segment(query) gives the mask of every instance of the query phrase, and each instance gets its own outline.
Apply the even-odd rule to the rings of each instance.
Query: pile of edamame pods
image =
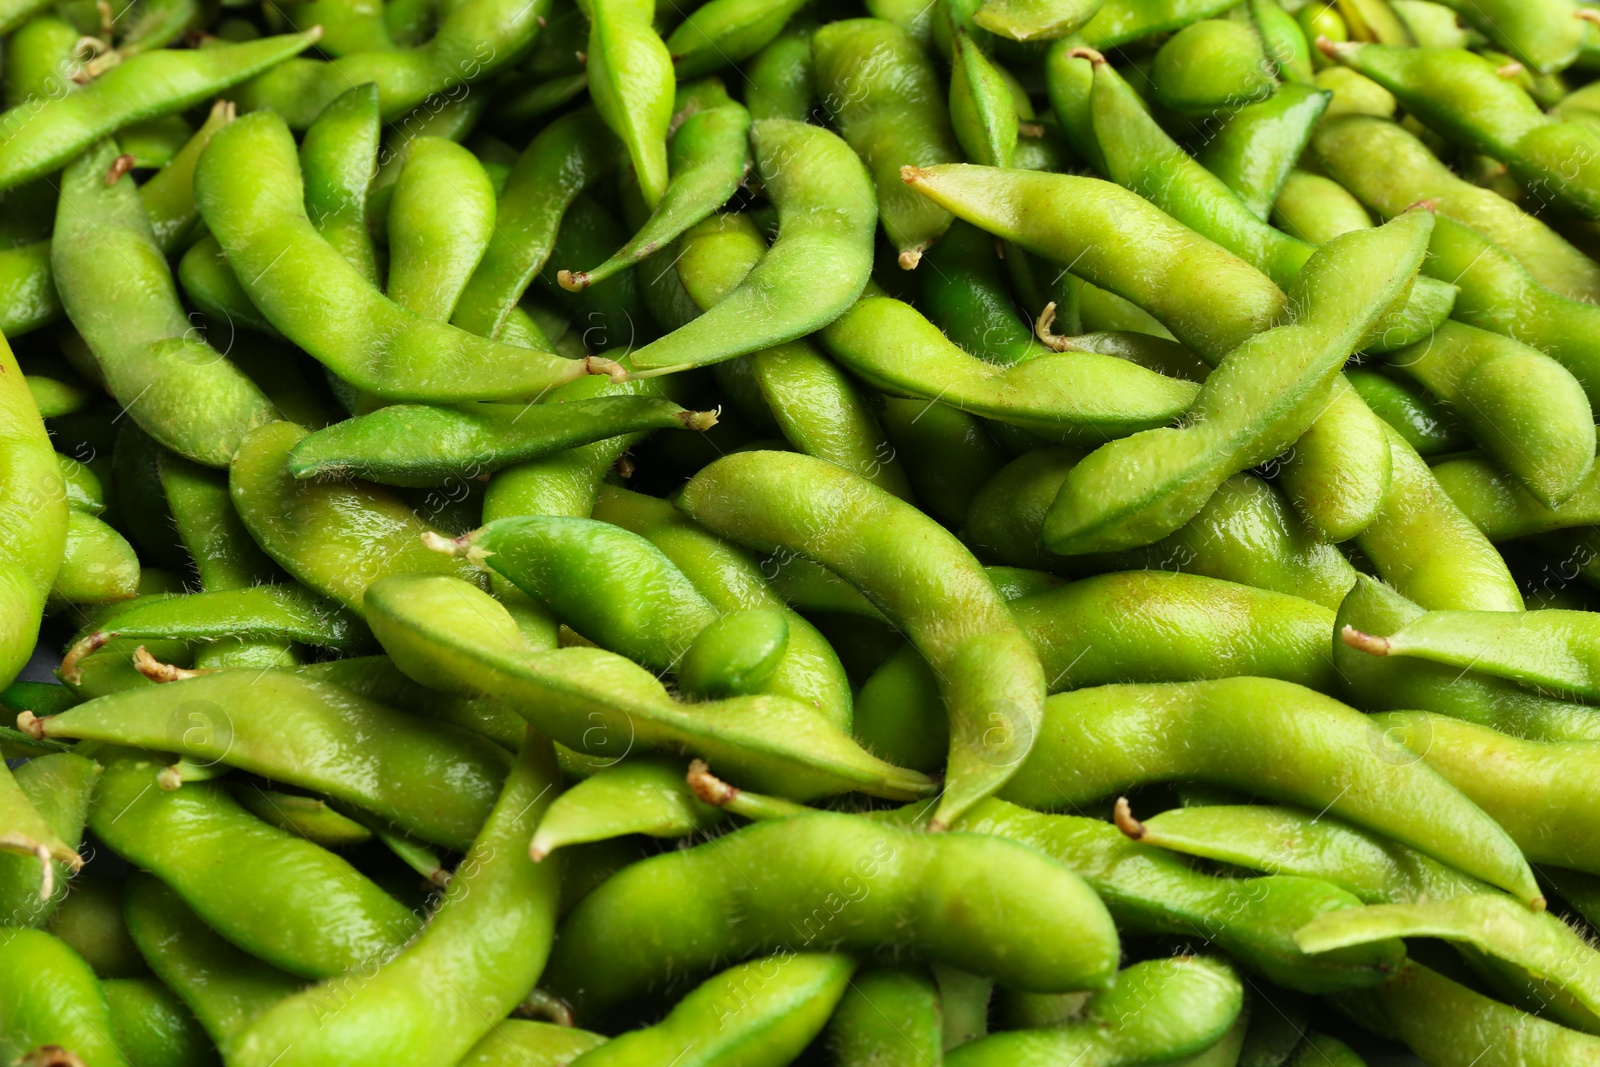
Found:
[[[1600,1],[1549,0],[0,0],[0,1055],[0,1067],[1143,1067],[1597,1067],[1600,1053]]]

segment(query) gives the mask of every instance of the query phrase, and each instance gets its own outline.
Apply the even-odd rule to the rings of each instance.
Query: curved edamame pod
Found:
[[[844,141],[821,128],[786,120],[771,119],[751,127],[758,171],[779,214],[779,233],[771,248],[739,285],[698,318],[632,353],[630,366],[646,378],[715,363],[799,338],[828,323],[857,300],[866,286],[872,266],[875,199],[865,170]]]
[[[1483,447],[1513,471],[1534,496],[1547,505],[1558,505],[1570,497],[1594,464],[1594,415],[1581,385],[1564,367],[1543,353],[1505,337],[1459,323],[1443,323],[1428,340],[1391,354],[1386,363],[1416,380],[1451,409]]]
[[[1424,609],[1371,577],[1360,576],[1340,607],[1334,631],[1333,656],[1347,698],[1368,710],[1421,709],[1446,714],[1515,735],[1543,741],[1600,740],[1600,711],[1553,698],[1507,680],[1414,658],[1373,656],[1349,646],[1337,636],[1346,628],[1369,632],[1393,632],[1425,614]]]
[[[1327,401],[1333,378],[1381,312],[1401,296],[1424,255],[1433,220],[1427,212],[1414,212],[1382,228],[1345,234],[1319,249],[1297,277],[1290,296],[1297,313],[1290,323],[1256,335],[1217,365],[1190,408],[1190,425],[1180,429],[1153,429],[1101,447],[1072,468],[1044,521],[1043,538],[1052,551],[1070,555],[1150,544],[1190,521],[1225,478],[1278,455],[1312,425]],[[1374,262],[1384,264],[1380,270],[1359,269]]]
[[[491,338],[499,337],[527,287],[544,266],[554,246],[563,214],[582,190],[615,167],[618,143],[592,111],[582,109],[552,121],[521,152],[497,201],[495,234],[459,300],[451,322],[462,329]]]
[[[94,516],[74,508],[69,514],[66,540],[61,564],[47,601],[47,610],[58,610],[65,605],[103,604],[126,600],[137,593],[140,573],[139,561],[132,547],[120,533]]]
[[[104,992],[88,964],[62,941],[43,931],[0,926],[0,993],[0,1055],[12,1063],[63,1062],[65,1055],[88,1067],[130,1067],[114,1040],[111,1013]]]
[[[1149,66],[1149,76],[1155,100],[1176,113],[1204,115],[1266,99],[1273,95],[1277,85],[1261,39],[1247,20],[1203,19],[1183,28],[1162,44]]]
[[[163,761],[139,754],[128,754],[109,761],[88,823],[99,839],[125,859],[161,877],[213,928],[267,962],[310,977],[334,976],[379,957],[404,943],[413,932],[414,918],[409,911],[342,859],[308,841],[261,822],[234,801],[220,782],[194,782],[169,792],[156,785]],[[182,729],[216,729],[216,709],[180,709]],[[225,884],[217,882],[218,870],[230,872]]]
[[[824,461],[784,453],[749,452],[726,457],[704,468],[681,492],[678,506],[715,533],[765,552],[785,549],[821,563],[852,584],[905,631],[941,678],[941,691],[949,708],[951,744],[945,791],[934,819],[941,826],[1006,782],[1031,747],[1043,700],[1044,678],[1035,653],[1008,614],[988,578],[962,545],[925,515],[867,482]]]
[[[692,11],[665,40],[679,80],[710,74],[726,66],[739,63],[759,53],[775,39],[798,10],[804,6],[803,0],[783,0],[777,3],[758,3],[751,0],[712,0]]]
[[[1435,213],[1476,231],[1516,258],[1543,287],[1574,300],[1590,300],[1600,297],[1600,267],[1542,222],[1498,195],[1456,176],[1416,137],[1397,123],[1370,116],[1348,115],[1320,123],[1312,139],[1312,151],[1328,174],[1384,218],[1394,217],[1423,199],[1432,202]]]
[[[407,146],[405,162],[393,190],[387,217],[389,260],[385,292],[390,300],[420,315],[442,322],[448,321],[466,285],[489,245],[495,226],[495,192],[486,171],[473,153],[446,138],[430,136],[413,139]]]
[[[381,130],[377,86],[371,82],[354,87],[328,104],[306,131],[299,149],[307,215],[314,227],[373,286],[381,284],[367,217],[367,199],[378,167]]]
[[[1497,543],[1520,537],[1574,527],[1600,525],[1600,477],[1593,470],[1580,481],[1575,492],[1558,506],[1552,507],[1535,499],[1521,479],[1487,456],[1479,454],[1448,458],[1432,468],[1434,476],[1456,504],[1491,541]]]
[[[1271,280],[1248,263],[1186,227],[1137,194],[1100,179],[963,165],[905,169],[901,178],[919,192],[965,220],[1028,251],[1071,268],[1073,273],[1146,309],[1199,356],[1213,364],[1253,334],[1271,326],[1283,312],[1287,298]],[[1198,293],[1229,293],[1226,300],[1198,299]]]
[[[1106,0],[1094,17],[1079,30],[1083,43],[1098,49],[1107,49],[1132,42],[1151,35],[1180,29],[1194,22],[1220,15],[1233,5],[1224,0]]]
[[[966,353],[908,304],[882,296],[867,296],[819,332],[823,345],[834,358],[865,381],[888,392],[928,399],[974,414],[1021,427],[1047,440],[1093,443],[1169,423],[1191,404],[1196,391],[1191,383],[1165,377],[1117,357],[1081,351],[1045,352],[1009,367],[999,367]]]
[[[259,585],[130,601],[96,617],[95,628],[75,642],[75,647],[97,648],[113,637],[215,641],[225,637],[282,639],[342,651],[371,650],[371,638],[359,620],[294,584],[286,585]]]
[[[943,1014],[938,985],[925,967],[910,965],[869,964],[858,971],[836,1008],[828,1025],[828,1045],[840,1067],[904,1067],[911,1064],[941,1064],[943,1056]]]
[[[811,797],[854,790],[909,799],[932,792],[932,784],[923,776],[874,759],[813,707],[778,696],[743,697],[688,706],[677,704],[653,675],[622,657],[593,648],[570,648],[544,652],[529,651],[510,617],[496,601],[469,584],[436,577],[396,576],[375,584],[365,600],[377,635],[404,672],[428,685],[449,691],[493,696],[522,714],[559,742],[614,763],[633,750],[686,749],[763,788],[788,795]]]
[[[663,838],[681,838],[702,830],[710,830],[723,820],[720,810],[699,800],[686,783],[682,760],[637,758],[603,768],[558,796],[538,824],[528,850],[534,861],[539,863],[559,848],[637,833]]]
[[[1107,686],[1059,694],[1047,701],[1047,722],[1032,755],[1004,790],[1009,799],[1032,806],[1055,809],[1105,796],[1140,782],[1189,778],[1244,788],[1263,796],[1306,804],[1375,830],[1508,891],[1538,909],[1544,902],[1513,839],[1440,774],[1409,759],[1389,761],[1374,756],[1384,747],[1381,734],[1366,717],[1339,702],[1290,683],[1266,679],[1236,678],[1187,683]]]
[[[906,30],[882,19],[848,19],[829,23],[811,36],[816,82],[822,103],[834,117],[844,139],[864,162],[875,187],[878,215],[904,269],[915,269],[923,252],[946,231],[952,218],[946,208],[919,198],[900,181],[902,167],[953,163],[961,158],[935,70],[922,47]]]
[[[690,991],[660,1022],[646,1029],[625,1032],[573,1061],[574,1067],[629,1067],[633,1064],[668,1059],[682,1067],[781,1067],[791,1062],[821,1031],[850,983],[857,961],[844,955],[787,952],[727,968]],[[728,1004],[739,1005],[730,1013]]]
[[[1273,205],[1271,220],[1275,226],[1312,244],[1321,244],[1349,230],[1370,228],[1373,224],[1366,210],[1358,200],[1340,184],[1325,176],[1294,168],[1289,174]]]
[[[1385,425],[1345,376],[1334,380],[1327,403],[1310,427],[1294,444],[1291,453],[1279,468],[1279,486],[1307,524],[1322,539],[1335,544],[1352,539],[1370,525],[1391,485],[1392,463]]]
[[[1346,382],[1359,394],[1371,413],[1381,419],[1397,432],[1423,457],[1467,450],[1472,443],[1455,419],[1420,388],[1374,370],[1356,368],[1346,371]]]
[[[398,955],[378,963],[352,989],[341,975],[282,1001],[260,1014],[229,1045],[229,1063],[251,1065],[393,1064],[397,1062],[452,1067],[524,997],[543,968],[553,936],[560,891],[558,869],[536,865],[522,848],[559,789],[560,776],[551,742],[531,729],[489,815],[458,867],[443,900],[416,938]],[[438,995],[442,983],[449,995]]]
[[[101,983],[110,1009],[115,1039],[133,1064],[164,1064],[187,1065],[205,1063],[212,1050],[210,1041],[189,1010],[175,994],[159,981],[147,977],[105,980]]]
[[[356,477],[399,486],[447,485],[460,478],[481,476],[512,465],[617,436],[657,429],[709,429],[717,420],[713,412],[692,412],[660,396],[637,395],[603,396],[566,401],[558,389],[542,404],[477,403],[448,406],[393,404],[311,433],[290,450],[288,469],[296,479]]]
[[[355,387],[385,399],[448,402],[455,400],[525,400],[589,372],[594,361],[565,359],[483,339],[408,311],[379,293],[307,222],[298,161],[288,128],[276,114],[260,113],[242,117],[216,133],[197,167],[195,186],[201,211],[254,304],[289,338]]]
[[[759,52],[744,68],[746,89],[744,101],[754,122],[775,117],[804,122],[812,111],[817,96],[811,46],[812,27],[792,27]]]
[[[1257,217],[1266,219],[1327,106],[1331,94],[1310,85],[1293,83],[1280,86],[1270,98],[1239,107],[1195,158],[1237,194]],[[1258,1],[1252,7],[1281,13],[1281,7]]]
[[[242,951],[211,930],[183,901],[178,894],[149,874],[133,873],[126,882],[124,909],[128,933],[156,975],[183,1000],[218,1048],[226,1050],[231,1039],[263,1011],[299,990],[305,982]]]
[[[469,87],[528,52],[550,11],[550,1],[468,0],[443,11],[436,32],[427,43],[406,50],[358,52],[327,62],[304,59],[289,60],[245,83],[234,92],[242,111],[273,110],[296,130],[308,129],[328,104],[353,87],[369,82],[377,84],[381,119],[388,124],[402,120],[420,106],[436,106],[439,99],[469,98],[477,108],[481,95]]]
[[[95,143],[131,123],[180,112],[296,55],[318,40],[319,30],[197,50],[152,50],[118,64],[83,88],[48,100],[24,103],[0,116],[0,189],[8,189],[56,170]]]
[[[693,102],[678,113],[689,110],[672,135],[669,147],[670,179],[659,203],[646,222],[623,247],[595,268],[576,272],[561,270],[557,277],[561,287],[576,291],[603,280],[651,256],[676,240],[686,230],[708,217],[734,194],[752,166],[749,142],[751,114],[740,105],[730,100],[710,107],[697,107]]]
[[[280,671],[225,671],[167,685],[129,690],[81,704],[66,714],[35,719],[35,732],[47,737],[76,738],[170,752],[198,763],[220,763],[343,800],[380,815],[412,835],[454,849],[466,849],[486,818],[505,771],[504,751],[490,741],[382,706],[337,687]],[[187,729],[196,707],[212,707],[210,729]]]
[[[840,949],[897,946],[960,969],[988,975],[1017,988],[1056,993],[1105,987],[1116,972],[1117,940],[1109,915],[1093,892],[1064,865],[1012,842],[977,834],[926,834],[847,815],[817,812],[748,826],[706,845],[653,857],[618,872],[582,900],[564,922],[544,985],[572,1001],[580,1018],[588,1018],[665,978],[686,975],[781,944],[798,950],[821,942]],[[982,908],[963,906],[976,895],[984,901]],[[742,917],[735,925],[724,921],[733,912]]]
[[[666,501],[603,484],[593,507],[593,517],[645,537],[679,568],[718,612],[725,614],[753,610],[780,610],[788,627],[788,646],[765,691],[788,695],[817,707],[826,717],[845,729],[851,722],[851,688],[837,654],[815,627],[787,605],[769,584],[761,566],[740,549],[710,534]]]
[[[69,879],[80,870],[83,862],[76,850],[81,846],[87,810],[100,773],[99,765],[76,754],[56,751],[37,754],[0,780],[7,829],[0,839],[0,903],[12,927],[36,927],[46,925],[71,889]]]
[[[77,159],[64,172],[52,248],[52,264],[68,316],[89,347],[109,389],[139,425],[166,446],[196,462],[213,467],[226,465],[248,431],[276,417],[272,405],[248,377],[219,353],[190,335],[191,323],[179,302],[170,274],[131,180],[105,181],[118,149],[107,140]]]
[[[671,53],[654,28],[655,0],[587,0],[581,5],[590,21],[586,61],[589,91],[597,112],[627,149],[645,201],[653,210],[661,201],[669,182],[667,139],[673,113],[675,78]]]
[[[1043,1067],[1063,1063],[1103,1065],[1165,1062],[1185,1059],[1213,1045],[1232,1027],[1243,1006],[1243,985],[1227,964],[1191,955],[1135,963],[1118,974],[1115,988],[1091,995],[1078,1017],[1050,1027],[999,1032],[952,1050],[945,1060],[952,1067]]]
[[[1019,119],[1017,104],[1006,77],[977,44],[968,27],[957,17],[952,17],[949,40],[951,73],[948,101],[949,118],[955,137],[968,158],[984,165],[1006,167],[1013,165],[1017,146]]]

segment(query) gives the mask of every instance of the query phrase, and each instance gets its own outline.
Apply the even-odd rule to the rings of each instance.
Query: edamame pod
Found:
[[[828,1044],[839,1067],[910,1067],[915,1064],[942,1064],[943,1054],[943,1017],[939,990],[926,968],[913,965],[870,964],[858,971],[834,1012],[828,1026]]]
[[[697,319],[632,353],[630,366],[647,378],[718,362],[796,339],[832,321],[861,295],[870,275],[876,202],[865,170],[844,141],[819,127],[774,118],[751,127],[758,171],[779,214],[779,232],[770,250],[735,289]]]
[[[455,400],[523,400],[538,396],[548,388],[590,372],[591,360],[572,360],[487,340],[409,312],[375,290],[307,221],[298,160],[288,127],[275,113],[257,113],[236,120],[213,136],[196,170],[195,189],[202,213],[252,300],[282,333],[355,387],[385,399],[448,402]]]
[[[855,790],[901,798],[928,795],[933,787],[924,776],[897,768],[871,757],[813,707],[778,696],[756,696],[686,706],[676,703],[653,675],[622,657],[593,648],[570,648],[545,652],[528,650],[510,617],[493,599],[468,584],[437,577],[399,576],[378,582],[366,599],[376,634],[405,673],[438,689],[494,696],[519,712],[559,742],[609,761],[620,759],[633,750],[688,749],[762,788],[803,798]]]
[[[1246,20],[1204,19],[1186,26],[1166,41],[1156,53],[1149,74],[1154,96],[1162,105],[1177,112],[1202,114],[1230,107],[1239,107],[1272,96],[1276,86],[1260,37]]]
[[[1472,445],[1464,430],[1446,410],[1419,388],[1374,370],[1354,368],[1346,371],[1346,381],[1361,397],[1370,412],[1380,418],[1403,437],[1418,454],[1426,458],[1445,453],[1463,451]]]
[[[1331,94],[1308,85],[1289,84],[1281,86],[1270,98],[1240,107],[1196,156],[1197,160],[1232,189],[1259,218],[1266,219],[1326,108]],[[1282,9],[1267,0],[1260,0],[1250,5],[1282,13]]]
[[[981,568],[961,544],[920,512],[860,478],[820,460],[783,453],[749,452],[726,457],[704,468],[681,492],[678,506],[715,533],[752,548],[791,551],[821,563],[858,588],[905,631],[941,677],[941,691],[949,707],[951,744],[945,791],[934,819],[943,826],[967,807],[1003,785],[1032,746],[1045,684],[1036,654],[1009,616]]]
[[[0,1056],[13,1063],[79,1062],[87,1067],[130,1067],[114,1039],[111,1013],[104,992],[87,963],[60,940],[41,931],[0,926],[0,998]]]
[[[1243,1005],[1243,984],[1226,964],[1191,955],[1136,963],[1118,974],[1115,988],[1091,995],[1078,1017],[1051,1027],[1000,1032],[953,1050],[945,1061],[952,1067],[1043,1067],[1064,1062],[1101,1065],[1176,1061],[1200,1052],[1214,1044],[1232,1027]]]
[[[755,3],[750,0],[714,0],[693,10],[664,41],[672,57],[677,78],[681,80],[712,73],[728,65],[737,64],[758,53],[774,40],[797,11],[804,6],[802,0],[784,0],[778,3]]]
[[[98,764],[66,751],[41,754],[0,777],[0,807],[4,808],[6,830],[0,834],[0,903],[10,927],[40,927],[54,914],[69,890],[68,881],[84,864],[77,851],[81,844],[88,805],[100,772]]]
[[[168,989],[158,981],[148,978],[129,978],[104,981],[102,985],[110,1010],[114,1038],[134,1067],[197,1067],[214,1062],[214,1052],[207,1037],[187,1007]]]
[[[96,627],[74,643],[97,649],[111,636],[149,639],[216,640],[231,637],[275,638],[344,651],[371,650],[371,637],[355,617],[308,593],[302,586],[292,585],[261,585],[130,601],[96,617]]]
[[[1508,891],[1537,910],[1544,902],[1519,851],[1507,833],[1440,774],[1413,761],[1373,759],[1383,739],[1366,717],[1337,701],[1284,681],[1239,678],[1187,683],[1109,686],[1055,695],[1047,703],[1047,722],[1034,751],[1004,792],[1010,800],[1042,808],[1057,808],[1112,794],[1137,782],[1194,778],[1219,784],[1244,786],[1257,794],[1322,809],[1384,834]]]
[[[110,760],[88,822],[98,838],[119,855],[162,878],[213,928],[267,962],[310,977],[334,976],[379,958],[403,943],[413,934],[416,922],[408,910],[344,860],[310,842],[259,821],[230,797],[221,782],[194,782],[168,792],[156,784],[164,763],[148,756],[131,754]],[[181,729],[217,730],[216,708],[178,709]]]
[[[367,200],[378,166],[381,128],[379,118],[377,85],[368,83],[356,86],[329,103],[307,130],[299,150],[307,215],[316,230],[373,286],[381,285],[367,217]]]
[[[1580,482],[1576,491],[1562,504],[1552,508],[1534,498],[1522,481],[1488,456],[1471,454],[1447,459],[1432,468],[1435,477],[1457,505],[1490,540],[1497,543],[1520,537],[1574,527],[1600,525],[1600,478],[1593,471]]]
[[[1312,244],[1321,244],[1350,230],[1370,228],[1373,222],[1359,201],[1340,184],[1322,175],[1296,169],[1289,173],[1273,205],[1271,219],[1274,225],[1288,233]]]
[[[950,122],[957,140],[967,157],[984,165],[1004,167],[1013,165],[1017,145],[1019,116],[1016,103],[1005,75],[983,52],[966,26],[953,17],[950,32],[951,79],[948,98]],[[904,195],[904,190],[896,190],[897,195]]]
[[[723,819],[719,810],[701,802],[687,786],[682,760],[640,758],[605,767],[558,796],[539,822],[528,850],[535,862],[540,862],[558,848],[636,833],[665,838],[678,838],[715,827]]]
[[[485,253],[495,226],[495,193],[486,171],[470,151],[443,137],[417,137],[407,145],[405,163],[395,184],[387,216],[389,260],[385,292],[391,301],[419,315],[442,322],[448,321],[467,283]]]
[[[795,27],[784,33],[756,55],[744,68],[746,83],[745,103],[754,121],[772,118],[805,121],[812,111],[817,96],[810,39],[813,27]]]
[[[53,172],[98,141],[130,123],[183,111],[303,51],[320,37],[320,29],[312,32],[271,37],[247,43],[195,50],[153,50],[118,64],[80,90],[46,100],[26,102],[0,115],[0,189],[7,189]]]
[[[163,686],[135,689],[80,704],[68,713],[34,720],[43,736],[84,739],[169,752],[199,763],[221,763],[343,800],[382,816],[412,835],[454,849],[466,849],[487,816],[507,766],[502,749],[485,739],[382,706],[340,688],[281,671],[225,671]]]
[[[567,916],[544,982],[548,989],[572,1000],[580,1019],[599,1013],[658,981],[782,945],[797,951],[822,942],[841,949],[895,946],[1025,989],[1056,993],[1105,987],[1114,976],[1118,941],[1104,906],[1079,878],[1057,862],[1012,842],[975,834],[925,834],[847,815],[818,812],[749,826],[705,845],[634,863],[596,888]],[[733,908],[743,917],[736,925],[723,921]],[[986,902],[981,908],[964,906],[976,893]]]
[[[1323,540],[1333,543],[1348,541],[1363,531],[1374,519],[1390,486],[1392,465],[1385,425],[1345,377],[1334,379],[1327,403],[1308,430],[1293,445],[1292,451],[1279,467],[1279,485],[1309,527]]]
[[[694,988],[662,1020],[649,1028],[626,1032],[574,1060],[574,1067],[621,1067],[668,1058],[681,1067],[780,1067],[791,1062],[825,1026],[829,1016],[849,986],[857,961],[844,955],[788,952],[731,967]]]
[[[256,1017],[230,1044],[228,1062],[241,1065],[319,1065],[329,1063],[454,1065],[524,997],[543,968],[553,936],[559,893],[559,870],[534,864],[522,847],[546,811],[561,779],[553,750],[545,736],[531,729],[488,817],[460,863],[440,905],[411,943],[395,957],[379,961],[352,986],[345,976],[336,977],[282,1001]],[[437,995],[440,982],[450,995]]]
[[[829,23],[812,35],[817,91],[850,147],[860,156],[872,178],[880,220],[903,269],[915,269],[923,252],[947,230],[952,217],[946,208],[918,197],[899,180],[903,167],[953,163],[961,157],[935,71],[922,47],[902,28],[880,19],[849,19]]]
[[[905,170],[901,178],[923,195],[976,226],[1054,262],[1069,266],[1073,273],[1146,309],[1200,357],[1214,363],[1250,336],[1270,326],[1283,313],[1287,298],[1269,278],[1240,258],[1177,222],[1145,199],[1114,184],[1091,178],[963,165],[946,165]],[[1198,293],[1228,293],[1226,300],[1200,299]]]
[[[582,5],[590,21],[587,54],[588,87],[597,112],[627,149],[645,201],[653,209],[661,202],[669,181],[667,138],[672,117],[675,80],[670,51],[654,29],[655,0],[588,0]]]
[[[1080,31],[1083,42],[1094,48],[1107,49],[1130,43],[1154,34],[1178,30],[1196,21],[1220,15],[1234,5],[1224,0],[1107,0],[1098,12]]]

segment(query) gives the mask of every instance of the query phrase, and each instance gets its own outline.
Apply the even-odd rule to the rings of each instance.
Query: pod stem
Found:
[[[136,160],[132,154],[124,153],[115,159],[106,173],[105,180],[106,186],[114,186],[119,179],[129,173],[135,168]]]
[[[509,1014],[517,1018],[542,1019],[562,1027],[571,1028],[575,1026],[575,1017],[571,1007],[564,999],[540,988],[535,988]]]
[[[1067,54],[1070,58],[1085,59],[1096,65],[1102,65],[1106,63],[1104,54],[1093,48],[1085,46],[1077,46],[1068,50]]]
[[[1336,42],[1320,34],[1314,43],[1316,48],[1325,55],[1336,60],[1345,60],[1353,57],[1362,46],[1359,42]]]
[[[158,660],[141,645],[136,648],[132,658],[133,667],[143,676],[159,684],[191,679],[216,672],[212,669],[187,669]]]
[[[585,374],[607,374],[613,383],[620,383],[628,380],[630,376],[628,371],[618,362],[604,357],[594,356],[586,356],[582,361]]]
[[[675,418],[687,429],[704,432],[717,425],[721,411],[721,405],[710,411],[684,411],[676,414]]]
[[[769,820],[809,813],[813,810],[801,804],[781,798],[746,792],[713,775],[704,760],[695,759],[691,763],[685,779],[698,799],[707,804],[751,820]]]
[[[1126,796],[1118,796],[1114,806],[1113,818],[1116,826],[1123,834],[1132,840],[1137,841],[1143,840],[1146,836],[1147,832],[1145,825],[1133,816],[1130,803]]]
[[[103,647],[111,640],[120,635],[113,631],[95,631],[76,642],[64,655],[58,674],[67,684],[78,684],[82,679],[81,661]]]
[[[1600,26],[1600,9],[1581,7],[1573,12],[1573,16],[1579,20],[1588,22],[1595,25]]]
[[[1037,338],[1047,347],[1056,352],[1076,351],[1080,350],[1069,336],[1055,333],[1052,328],[1057,314],[1057,302],[1051,301],[1041,311],[1034,324],[1034,331]]]
[[[588,272],[574,272],[563,269],[558,271],[557,278],[558,284],[565,290],[571,292],[580,292],[591,284]]]
[[[1389,638],[1367,634],[1349,625],[1345,625],[1340,632],[1341,640],[1349,647],[1378,656],[1388,656],[1391,651],[1391,642]]]
[[[26,835],[18,833],[0,834],[0,850],[34,856],[40,864],[41,876],[39,896],[40,900],[48,900],[53,893],[54,885],[54,874],[51,862],[51,851],[48,846]]]

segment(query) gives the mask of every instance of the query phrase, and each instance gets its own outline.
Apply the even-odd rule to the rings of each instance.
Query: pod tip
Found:
[[[903,183],[910,184],[915,184],[920,181],[924,180],[927,176],[927,170],[913,165],[903,165],[900,171],[900,176]]]
[[[674,417],[687,429],[696,430],[704,432],[717,425],[721,410],[721,405],[711,411],[685,411],[677,413]]]
[[[580,292],[590,284],[588,272],[574,272],[564,269],[557,272],[557,283],[565,290],[572,292]]]
[[[733,800],[738,794],[739,790],[712,774],[705,760],[696,759],[691,762],[685,778],[696,797],[704,803],[718,807],[724,806]]]
[[[44,718],[38,716],[30,710],[23,710],[17,714],[16,726],[19,731],[36,740],[45,740]]]
[[[1093,48],[1085,46],[1077,46],[1068,50],[1067,54],[1069,58],[1083,59],[1097,65],[1106,63],[1103,53]]]
[[[898,265],[905,270],[915,270],[920,263],[923,253],[920,249],[907,249],[900,252],[898,258]]]
[[[132,658],[133,666],[141,675],[154,682],[161,684],[190,679],[214,672],[208,669],[186,669],[160,661],[147,651],[145,646],[141,645],[136,648]]]
[[[1340,632],[1341,640],[1349,647],[1378,656],[1388,656],[1391,650],[1391,643],[1388,638],[1367,634],[1349,625],[1345,625]]]
[[[1136,841],[1141,840],[1146,836],[1147,830],[1143,823],[1132,815],[1131,806],[1126,796],[1118,796],[1114,806],[1113,818],[1116,826],[1125,836]]]

